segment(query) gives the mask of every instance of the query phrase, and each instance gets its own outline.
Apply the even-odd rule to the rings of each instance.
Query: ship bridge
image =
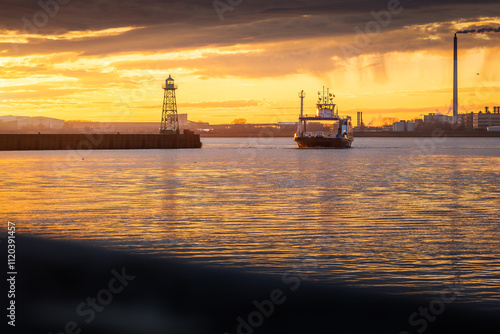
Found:
[[[316,105],[317,109],[316,116],[321,118],[332,119],[338,118],[338,107],[334,102],[333,104],[333,99],[335,95],[329,92],[329,89],[325,89],[323,86],[323,91],[318,91],[318,101]]]

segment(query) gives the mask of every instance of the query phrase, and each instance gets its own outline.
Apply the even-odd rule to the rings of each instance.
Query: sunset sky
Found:
[[[498,1],[362,0],[352,1],[328,0],[302,1],[222,0],[218,1],[104,0],[87,1],[77,0],[6,0],[0,8],[0,115],[43,116],[72,120],[115,121],[160,121],[163,92],[161,83],[170,73],[178,85],[177,98],[179,113],[188,113],[190,120],[227,123],[236,118],[244,118],[251,122],[266,123],[296,121],[300,105],[297,92],[306,90],[305,113],[314,113],[317,91],[326,85],[335,94],[340,113],[355,117],[357,111],[363,111],[365,123],[379,123],[383,117],[410,119],[431,112],[451,113],[454,32],[461,29],[500,26],[500,8]],[[461,112],[500,105],[500,33],[459,35],[459,103]]]

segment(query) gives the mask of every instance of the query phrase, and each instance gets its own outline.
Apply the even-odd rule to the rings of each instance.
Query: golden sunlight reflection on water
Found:
[[[4,220],[15,221],[20,233],[56,239],[74,239],[109,248],[163,256],[174,256],[218,266],[228,266],[268,273],[280,274],[309,260],[317,261],[318,267],[306,269],[311,279],[371,286],[407,293],[440,293],[446,283],[461,280],[466,288],[460,300],[500,304],[500,225],[498,204],[500,195],[500,142],[496,139],[443,139],[433,143],[411,138],[357,138],[351,150],[298,150],[290,138],[262,139],[212,139],[204,139],[204,148],[200,150],[149,150],[66,152],[61,151],[31,152],[0,152],[1,162],[0,178],[2,198],[0,209]]]

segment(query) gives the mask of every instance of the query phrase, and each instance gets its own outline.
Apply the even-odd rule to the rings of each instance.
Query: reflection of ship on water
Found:
[[[323,88],[323,91],[318,93],[317,111],[316,116],[303,116],[303,99],[305,96],[304,90],[299,93],[301,100],[301,111],[297,128],[294,138],[300,148],[313,148],[317,147],[336,148],[350,148],[353,140],[353,132],[351,122],[351,118],[348,116],[344,118],[339,117],[337,105],[333,103],[333,94]],[[332,131],[307,132],[307,122],[333,122],[332,127]]]

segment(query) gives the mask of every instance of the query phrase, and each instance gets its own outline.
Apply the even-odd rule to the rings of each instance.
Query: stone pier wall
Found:
[[[43,150],[89,150],[112,149],[171,149],[194,148],[201,148],[200,136],[190,131],[186,130],[183,134],[0,134],[0,151]]]

